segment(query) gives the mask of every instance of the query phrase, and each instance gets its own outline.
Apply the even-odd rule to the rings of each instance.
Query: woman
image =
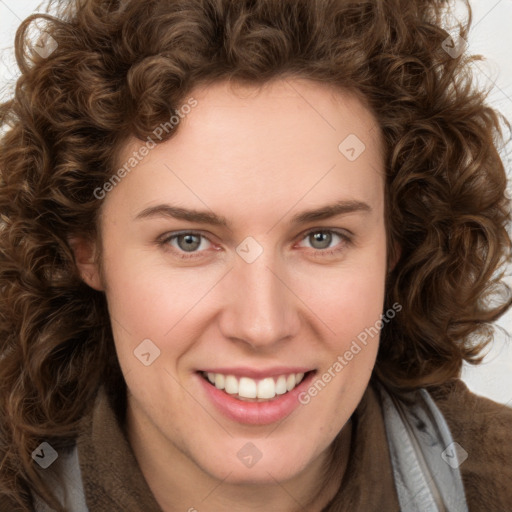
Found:
[[[17,32],[16,51],[21,73],[14,97],[0,108],[4,132],[0,159],[1,265],[1,510],[46,511],[324,511],[507,510],[511,502],[512,410],[471,393],[459,379],[463,361],[476,363],[492,335],[491,324],[512,305],[510,290],[500,281],[504,264],[510,261],[510,204],[505,194],[506,175],[498,153],[499,118],[469,82],[468,59],[441,26],[445,5],[441,1],[245,0],[84,0],[57,3],[55,16],[29,17]],[[38,18],[40,35],[34,47],[25,41],[27,29]]]

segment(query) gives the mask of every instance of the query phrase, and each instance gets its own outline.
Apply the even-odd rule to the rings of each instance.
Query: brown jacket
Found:
[[[429,391],[444,416],[454,439],[469,455],[460,468],[469,512],[512,512],[512,409],[471,393],[462,381],[455,380]],[[155,500],[137,464],[135,457],[122,428],[122,418],[117,417],[103,389],[98,395],[93,413],[82,420],[83,432],[77,441],[79,462],[87,506],[90,512],[162,512]],[[340,489],[344,499],[343,511],[380,512],[399,512],[399,507],[381,408],[376,390],[370,384],[353,416],[355,426],[348,467]],[[0,500],[0,512],[15,510]],[[59,463],[58,459],[50,468],[58,473]]]
[[[470,512],[512,512],[512,408],[497,403],[472,393],[462,381],[455,380],[439,388],[429,390],[450,428],[454,441],[460,444],[468,454],[468,457],[460,467],[468,505]]]

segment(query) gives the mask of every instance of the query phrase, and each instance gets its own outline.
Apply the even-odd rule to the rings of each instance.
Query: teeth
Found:
[[[286,381],[287,381],[286,377],[282,375],[278,377],[276,384],[275,389],[276,394],[280,395],[285,393],[287,392]]]
[[[224,389],[225,385],[225,379],[224,375],[220,374],[215,374],[214,380],[213,384],[214,383],[217,388],[221,390]]]
[[[257,398],[268,399],[274,398],[276,394],[276,384],[272,378],[266,378],[259,381],[257,387]],[[241,394],[240,392],[241,396],[244,396]]]
[[[257,384],[255,380],[246,377],[242,377],[239,382],[238,391],[239,396],[246,398],[256,398],[258,393],[257,392]]]
[[[289,374],[287,378],[286,385],[287,391],[289,391],[293,389],[295,387],[296,383],[295,374]]]
[[[231,394],[238,394],[239,388],[238,382],[236,378],[231,375],[229,375],[225,377],[225,389],[226,393]]]
[[[294,389],[304,379],[304,373],[291,374],[278,376],[276,379],[270,377],[257,381],[251,378],[245,377],[238,379],[232,375],[226,375],[210,372],[205,375],[211,384],[213,384],[217,389],[222,390],[231,395],[237,395],[242,398],[256,399],[271,399],[278,395],[282,395]]]

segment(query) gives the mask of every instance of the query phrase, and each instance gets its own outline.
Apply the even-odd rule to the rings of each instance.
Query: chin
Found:
[[[261,458],[250,460],[248,457],[244,462],[244,453],[250,453],[250,449],[242,453],[240,460],[236,454],[234,457],[226,457],[220,462],[218,458],[212,467],[213,461],[209,460],[199,464],[205,472],[209,473],[213,478],[237,485],[261,485],[270,484],[275,485],[276,480],[280,482],[286,481],[292,479],[307,467],[308,462],[303,455],[298,457],[300,450],[294,451],[297,455],[292,457],[284,458],[278,453],[270,454],[265,455],[265,449],[261,449]],[[243,447],[252,442],[250,441],[245,441],[235,443]],[[288,453],[294,453],[293,449]],[[236,452],[241,451],[237,448]],[[257,456],[255,450],[254,455]],[[309,461],[312,462],[313,458]]]

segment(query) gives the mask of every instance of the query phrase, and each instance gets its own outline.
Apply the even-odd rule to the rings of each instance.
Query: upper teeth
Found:
[[[248,377],[244,377],[238,378],[232,375],[226,375],[218,373],[206,373],[208,380],[218,389],[223,390],[229,394],[238,395],[245,398],[252,398],[269,399],[273,398],[277,395],[281,395],[295,388],[303,379],[305,373],[300,373],[278,376],[275,381],[271,376],[258,381]]]

